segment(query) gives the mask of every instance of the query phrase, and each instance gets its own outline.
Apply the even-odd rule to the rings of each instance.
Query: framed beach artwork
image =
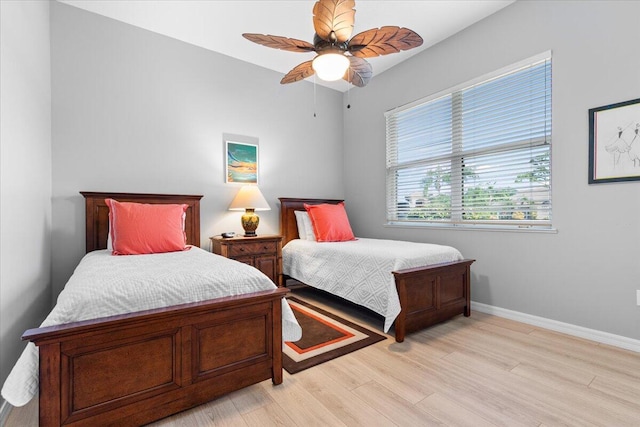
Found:
[[[259,166],[258,155],[258,145],[244,142],[237,142],[229,140],[225,141],[226,163],[225,176],[226,174],[226,183],[258,184],[258,170]]]
[[[628,101],[595,108],[589,110],[589,184],[640,180],[640,98]]]

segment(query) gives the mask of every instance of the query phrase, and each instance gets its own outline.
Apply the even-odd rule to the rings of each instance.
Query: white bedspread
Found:
[[[227,296],[237,295],[276,288],[270,279],[258,270],[245,264],[216,255],[195,247],[187,251],[150,255],[112,256],[109,251],[95,251],[86,255],[81,261],[58,298],[56,305],[41,326],[48,326],[175,305],[190,302],[197,302]],[[33,343],[29,343],[4,384],[1,395],[14,406],[24,406],[38,391],[38,349]],[[296,342],[301,336],[301,330],[288,303],[283,299],[282,305],[283,329],[283,340]]]
[[[384,332],[387,332],[400,312],[400,304],[392,271],[446,262],[462,260],[463,256],[457,249],[448,246],[400,241],[360,238],[354,241],[342,242],[320,242],[296,239],[291,241],[283,247],[283,273],[308,285],[321,289],[350,301],[368,308],[384,317]]]

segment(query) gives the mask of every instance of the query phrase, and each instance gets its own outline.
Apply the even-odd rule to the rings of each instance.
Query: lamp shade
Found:
[[[320,79],[327,81],[334,81],[342,78],[349,67],[350,63],[349,59],[343,53],[323,53],[325,54],[320,54],[312,61],[312,67]]]
[[[257,186],[242,186],[229,206],[229,210],[238,210],[253,209],[257,211],[271,210],[269,205]]]

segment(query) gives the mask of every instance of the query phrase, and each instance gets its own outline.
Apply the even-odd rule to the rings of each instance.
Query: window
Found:
[[[551,61],[550,52],[516,65],[436,95],[390,111],[386,113],[387,143],[387,219],[389,223],[444,224],[454,226],[475,225],[495,225],[551,228]]]

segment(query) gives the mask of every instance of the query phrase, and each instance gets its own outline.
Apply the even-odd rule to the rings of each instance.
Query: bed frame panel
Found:
[[[27,330],[22,339],[32,341],[39,347],[40,361],[39,376],[40,380],[39,407],[40,426],[142,425],[198,405],[228,393],[268,379],[277,384],[282,383],[282,324],[281,301],[288,290],[280,288],[248,294],[86,321]],[[106,247],[108,211],[103,199],[110,197],[116,200],[149,203],[188,203],[186,230],[188,243],[196,245],[200,242],[199,213],[199,196],[82,192],[86,200],[87,252]]]
[[[436,264],[393,272],[402,310],[395,321],[395,337],[397,342],[404,341],[406,334],[420,330],[458,315],[470,316],[470,266],[475,260],[466,259],[458,262]],[[295,210],[304,211],[304,204],[318,204],[325,203],[336,204],[344,201],[336,199],[279,198],[281,204],[280,219],[280,231],[283,236],[283,246],[291,240],[299,238],[295,216]],[[283,281],[286,287],[287,275]]]

